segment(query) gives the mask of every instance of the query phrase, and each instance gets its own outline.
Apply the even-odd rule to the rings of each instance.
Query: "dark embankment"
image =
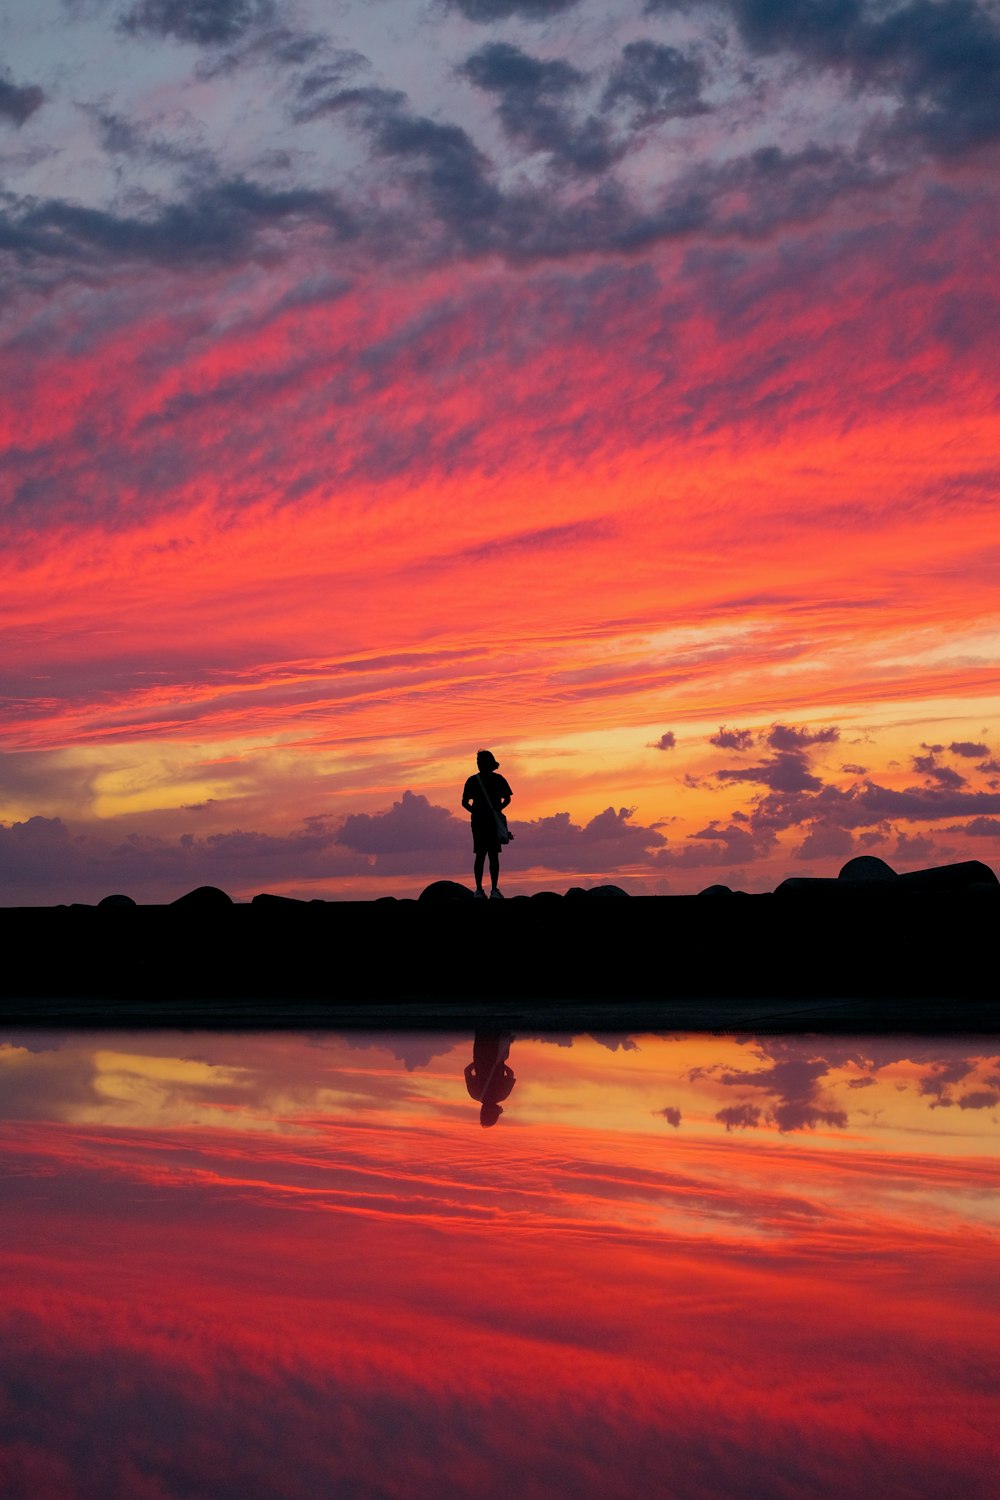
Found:
[[[0,908],[5,974],[0,1020],[8,1024],[231,1026],[451,1025],[495,1015],[520,1026],[710,1029],[996,1032],[1000,1027],[996,973],[1000,886],[988,867],[968,865],[893,876],[784,883],[774,894],[750,896],[715,888],[698,896],[631,898],[605,891],[477,903],[462,888],[439,884],[415,901],[304,903],[264,896],[238,906],[221,892],[195,892],[170,906],[137,906],[121,897],[94,907]]]

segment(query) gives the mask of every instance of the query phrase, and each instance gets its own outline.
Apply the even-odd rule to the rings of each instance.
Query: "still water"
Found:
[[[0,1045],[0,1324],[0,1491],[7,1500],[313,1499],[317,1497],[816,1497],[994,1497],[998,1496],[1000,1333],[1000,1043],[989,1039],[658,1036],[549,1037],[419,1034],[10,1033]]]

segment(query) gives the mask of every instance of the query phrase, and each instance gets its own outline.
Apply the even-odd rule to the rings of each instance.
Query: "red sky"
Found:
[[[398,4],[323,6],[169,0],[92,11],[47,0],[32,21],[12,19],[0,99],[8,292],[3,306],[1,843],[7,902],[94,900],[114,888],[157,901],[210,881],[244,898],[261,889],[328,895],[414,894],[435,875],[468,876],[469,842],[457,801],[477,747],[492,746],[515,790],[510,889],[613,880],[632,890],[768,889],[786,873],[833,874],[851,853],[876,852],[901,869],[958,858],[999,859],[997,398],[1000,340],[995,263],[1000,29],[985,2],[818,11],[791,1],[601,7],[589,0],[448,0],[422,13]]]
[[[888,1497],[992,1494],[997,1459],[995,1393],[998,1061],[993,1049],[940,1039],[700,1038],[515,1039],[509,1058],[518,1079],[497,1127],[485,1133],[462,1081],[472,1039],[443,1037],[23,1036],[0,1047],[5,1224],[2,1362],[7,1404],[0,1449],[13,1496],[153,1496],[190,1492],[291,1497],[322,1493],[631,1495],[669,1481],[677,1500],[734,1493],[841,1496],[851,1475]]]

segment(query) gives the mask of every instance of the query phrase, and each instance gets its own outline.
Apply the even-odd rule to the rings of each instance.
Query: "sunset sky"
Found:
[[[470,878],[471,842],[458,799],[478,746],[492,747],[515,791],[504,884],[513,892],[612,880],[637,893],[771,887],[788,873],[833,875],[852,853],[874,852],[901,869],[970,857],[1000,864],[999,378],[1000,374],[1000,11],[993,0],[621,0],[36,0],[3,12],[0,87],[2,329],[0,898],[7,904],[95,900],[115,889],[155,902],[208,882],[244,899],[263,889],[312,896],[413,895],[433,877]]]
[[[222,1500],[311,1500],[315,1495],[623,1498],[663,1492],[682,1500],[741,1495],[989,1499],[997,1493],[997,1141],[1000,1077],[995,1039],[720,1037],[515,1038],[509,1056],[517,1081],[496,1128],[485,1132],[463,1082],[472,1036],[64,1034],[9,1034],[0,1043],[0,1184],[3,1190],[0,1461],[12,1500],[212,1494]]]

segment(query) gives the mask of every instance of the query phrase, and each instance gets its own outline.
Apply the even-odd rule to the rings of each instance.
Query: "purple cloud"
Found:
[[[454,816],[445,808],[432,805],[425,796],[406,790],[387,812],[351,814],[347,817],[336,836],[336,842],[360,853],[376,855],[443,850],[455,850],[468,844],[468,827],[466,822]]]
[[[753,741],[753,733],[751,729],[737,728],[730,729],[721,725],[719,731],[714,735],[710,736],[709,743],[719,748],[741,751],[751,748]]]
[[[833,726],[814,731],[778,723],[773,726],[765,737],[766,743],[773,749],[780,751],[798,751],[812,745],[836,742],[840,737],[839,729]]]

